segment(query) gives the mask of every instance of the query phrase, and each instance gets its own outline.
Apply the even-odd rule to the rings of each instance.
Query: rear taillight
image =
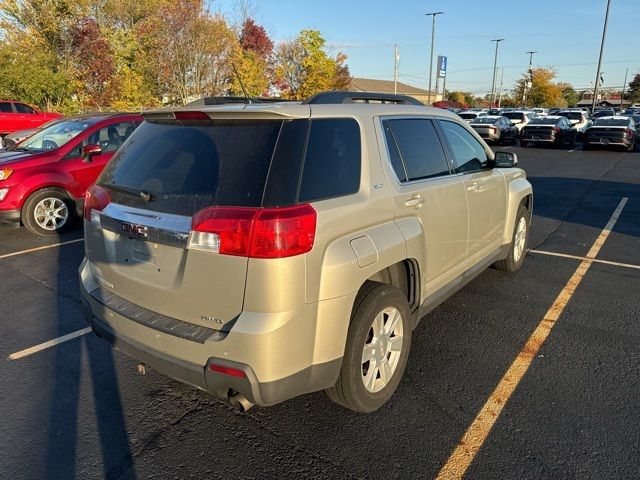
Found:
[[[94,184],[86,191],[84,205],[84,217],[86,220],[99,225],[100,223],[100,213],[111,201],[108,191],[99,185]]]
[[[560,132],[560,128],[558,127],[554,127],[553,130],[554,133],[556,134]]]
[[[627,137],[630,138],[632,138],[634,134],[634,130],[628,128],[625,132]]]
[[[223,374],[236,377],[246,377],[245,372],[239,369],[234,368],[215,364],[211,364],[209,369],[214,372]]]
[[[308,203],[293,207],[277,208],[210,207],[202,210],[193,217],[189,245],[190,249],[208,251],[222,254],[258,258],[280,258],[293,256],[305,253],[311,250],[314,244],[317,213]]]

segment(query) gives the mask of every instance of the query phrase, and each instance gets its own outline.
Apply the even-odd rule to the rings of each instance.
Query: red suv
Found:
[[[33,234],[48,235],[59,233],[70,226],[77,215],[82,215],[84,195],[88,187],[92,184],[113,155],[142,121],[142,117],[137,114],[96,114],[72,117],[42,130],[8,151],[0,152],[0,225],[18,228],[21,221]]]
[[[19,102],[0,100],[0,148],[2,145],[2,137],[15,131],[35,128],[55,118],[61,117],[59,113],[42,112],[38,112],[35,108],[23,103]]]

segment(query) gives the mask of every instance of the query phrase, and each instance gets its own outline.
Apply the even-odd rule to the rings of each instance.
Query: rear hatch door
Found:
[[[140,307],[172,318],[215,329],[229,328],[242,310],[248,259],[242,256],[227,255],[187,248],[194,213],[211,206],[261,207],[272,157],[284,119],[242,119],[199,121],[145,121],[122,147],[103,172],[97,184],[108,192],[111,203],[100,212],[100,225],[86,221],[86,254],[97,282],[112,293]]]

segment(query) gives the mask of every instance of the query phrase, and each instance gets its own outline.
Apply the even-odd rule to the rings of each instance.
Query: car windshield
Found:
[[[523,113],[513,112],[506,112],[502,114],[504,115],[503,116],[508,118],[511,120],[518,120],[522,121],[524,119],[524,115]]]
[[[558,120],[556,119],[543,118],[545,117],[541,118],[533,118],[529,123],[529,125],[544,125],[542,124],[550,125],[554,125],[556,124]]]
[[[629,120],[625,118],[622,119],[618,118],[600,118],[594,122],[595,127],[596,126],[626,126],[629,124]]]
[[[594,111],[592,116],[595,117],[609,116],[613,114],[614,112],[611,110],[603,110],[599,111]]]
[[[582,120],[582,113],[578,112],[568,111],[570,112],[564,112],[560,111],[562,112],[557,113],[557,115],[566,117],[570,120]]]
[[[66,144],[90,126],[92,122],[73,120],[67,120],[45,128],[20,144],[20,148],[29,151],[37,152],[55,149],[60,147]]]
[[[497,120],[496,118],[484,117],[478,117],[473,120],[472,124],[494,124]]]

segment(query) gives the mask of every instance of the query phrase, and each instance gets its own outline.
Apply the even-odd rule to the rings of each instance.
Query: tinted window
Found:
[[[554,125],[558,122],[558,118],[542,117],[540,118],[536,118],[532,119],[529,123],[529,125]]]
[[[311,122],[299,196],[299,202],[307,202],[355,193],[359,190],[361,161],[360,130],[357,122],[353,119],[319,119]]]
[[[29,114],[34,114],[35,112],[32,108],[26,105],[19,103],[15,103],[15,107],[18,113]]]
[[[582,121],[582,113],[580,112],[571,112],[573,111],[565,112],[562,111],[557,113],[557,115],[565,117],[569,119],[570,120],[577,120]]]
[[[256,207],[261,205],[268,171],[275,146],[283,122],[279,120],[214,120],[206,122],[177,122],[158,123],[144,122],[116,154],[100,176],[99,183],[116,185],[145,191],[153,195],[154,201],[146,203],[134,196],[120,194],[113,189],[110,193],[114,202],[143,208],[184,215],[191,215],[203,208],[211,205]]]
[[[13,110],[11,104],[8,102],[0,102],[0,113],[13,113]]]
[[[486,166],[488,158],[483,146],[477,140],[474,136],[463,127],[453,122],[447,121],[440,121],[440,124],[452,152],[456,169],[461,172],[476,171]]]
[[[525,116],[523,113],[513,112],[506,112],[502,114],[504,115],[503,116],[510,119],[511,120],[518,120],[522,121],[525,120]]]
[[[622,119],[616,118],[600,118],[594,121],[594,126],[628,126],[630,122],[629,119],[623,118]]]
[[[475,113],[459,113],[458,115],[462,118],[466,120],[469,119],[473,119],[477,117],[479,115]]]
[[[385,129],[389,128],[401,162],[406,172],[406,178],[401,170],[399,176],[399,180],[415,180],[449,174],[449,167],[443,149],[432,122],[426,119],[398,119],[384,121]],[[394,145],[390,144],[389,149],[393,162]],[[399,168],[394,165],[397,174]],[[392,141],[388,135],[387,142]]]

